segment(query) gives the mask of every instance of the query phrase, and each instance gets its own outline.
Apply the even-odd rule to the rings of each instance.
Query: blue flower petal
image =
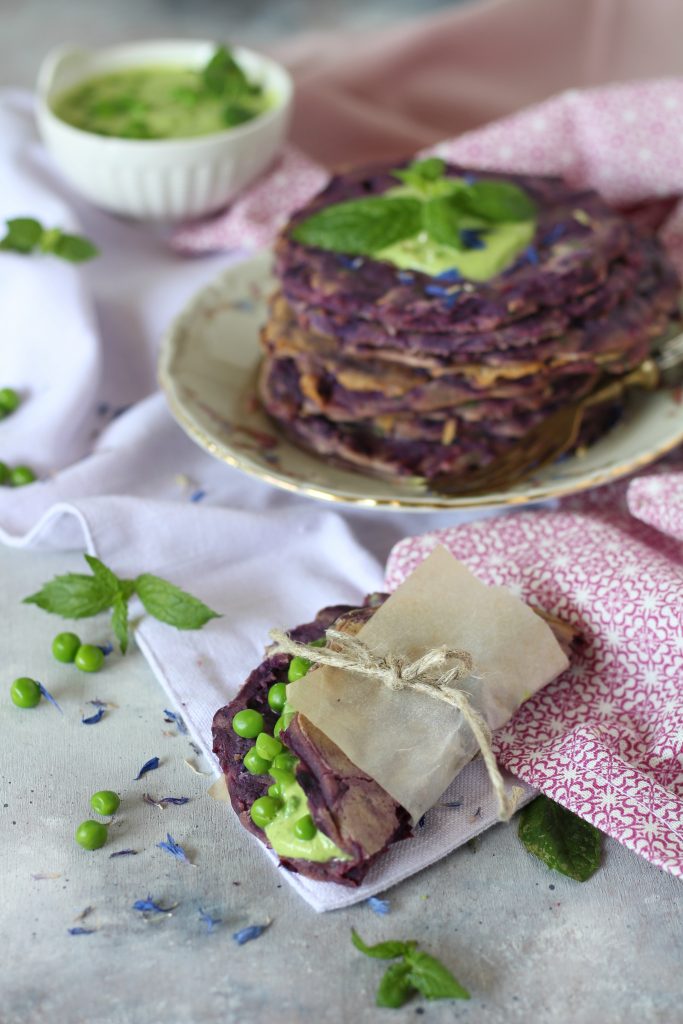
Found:
[[[138,774],[135,778],[134,781],[138,780],[149,771],[157,769],[160,764],[160,758],[156,756],[148,760],[141,768]]]

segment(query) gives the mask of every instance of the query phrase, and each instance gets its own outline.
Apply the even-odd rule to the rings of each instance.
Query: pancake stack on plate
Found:
[[[325,190],[295,215],[276,241],[275,260],[280,287],[271,300],[269,318],[262,331],[264,354],[258,389],[266,410],[294,442],[340,465],[391,480],[411,478],[429,484],[443,475],[462,475],[491,463],[561,406],[579,399],[611,376],[623,374],[640,363],[677,314],[680,283],[660,243],[610,207],[593,190],[576,190],[557,178],[502,175],[442,164],[442,177],[466,183],[490,181],[512,184],[529,198],[535,211],[526,241],[494,275],[477,281],[452,266],[434,273],[360,253],[351,240],[345,253],[302,241],[301,227],[329,206],[397,191],[396,166],[359,170],[335,176]],[[487,227],[459,231],[458,250],[482,249],[490,236]]]

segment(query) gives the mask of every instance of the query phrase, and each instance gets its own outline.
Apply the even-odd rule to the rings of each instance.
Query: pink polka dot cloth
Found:
[[[575,185],[595,187],[611,204],[626,205],[683,193],[683,79],[665,79],[612,85],[588,90],[571,90],[493,123],[437,145],[430,151],[473,167],[542,174],[560,174]],[[291,214],[322,188],[330,174],[299,151],[289,147],[275,166],[223,214],[177,230],[172,241],[177,250],[189,253],[225,249],[253,249],[268,245]],[[679,269],[683,274],[683,205],[679,204],[662,228],[661,235]]]
[[[495,738],[497,758],[510,771],[659,867],[683,878],[683,566],[682,529],[683,458],[680,454],[630,482],[605,487],[562,501],[555,511],[536,510],[484,520],[404,539],[393,548],[387,565],[387,586],[394,590],[437,544],[444,545],[486,583],[508,586],[520,596],[562,617],[577,628],[584,644],[566,672],[527,701]],[[656,508],[670,509],[677,503],[678,517],[657,513]]]

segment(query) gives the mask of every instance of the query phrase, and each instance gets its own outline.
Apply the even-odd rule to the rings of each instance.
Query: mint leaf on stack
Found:
[[[134,580],[121,579],[100,560],[91,555],[84,555],[92,572],[92,576],[71,573],[56,577],[47,583],[36,593],[24,599],[24,603],[33,604],[48,612],[72,619],[90,617],[112,608],[112,628],[124,655],[128,646],[128,602],[134,594],[138,595],[146,611],[158,620],[182,630],[197,630],[212,619],[220,616],[198,599],[171,583],[151,574],[142,574]]]
[[[415,940],[390,940],[371,946],[366,945],[354,929],[351,929],[352,944],[362,953],[373,958],[398,960],[385,970],[381,979],[376,996],[376,1006],[390,1008],[400,1008],[418,991],[429,999],[456,998],[469,1000],[470,994],[441,962],[429,954],[418,950]]]
[[[519,817],[518,834],[525,847],[549,867],[579,881],[585,881],[593,875],[600,865],[602,845],[602,833],[592,825],[545,796],[539,796],[522,810]]]
[[[292,237],[301,243],[332,251],[355,255],[369,255],[395,243],[414,236],[420,231],[422,221],[421,202],[414,198],[386,197],[379,196],[352,200],[326,207],[296,226],[291,233]]]

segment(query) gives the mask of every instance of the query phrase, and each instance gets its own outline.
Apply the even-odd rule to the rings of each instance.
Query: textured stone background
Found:
[[[500,826],[388,893],[392,914],[381,918],[365,906],[319,916],[297,898],[225,807],[205,795],[211,778],[191,773],[185,758],[210,771],[164,718],[165,696],[135,648],[123,659],[113,653],[99,674],[87,675],[53,661],[49,647],[61,621],[19,601],[55,573],[81,569],[81,556],[0,550],[0,615],[4,625],[0,685],[0,923],[6,952],[0,960],[1,1024],[214,1024],[365,1024],[387,1020],[468,1021],[480,1024],[675,1024],[683,1019],[682,933],[683,890],[680,883],[611,841],[606,843],[603,867],[583,885],[551,872],[522,849],[513,827]],[[351,925],[368,941],[414,937],[449,964],[473,995],[471,1003],[414,1003],[392,1014],[372,1007],[383,964],[361,957],[349,943]],[[88,815],[88,796],[100,787],[118,790],[123,800],[105,848],[89,854],[74,844],[73,828]],[[11,680],[22,673],[41,679],[62,703],[64,717],[44,702],[32,712],[14,708],[7,694]],[[148,894],[165,905],[179,903],[172,916],[146,921],[130,907]],[[196,866],[185,866],[155,847],[168,831],[185,846]],[[99,725],[85,727],[79,720],[93,697],[116,703]],[[273,922],[260,939],[238,948],[231,937],[234,930],[269,919]],[[193,797],[188,805],[159,810],[142,802],[142,793]],[[85,620],[80,633],[95,642],[107,639],[106,620]],[[87,905],[94,908],[83,923],[97,932],[73,937],[66,932]],[[162,758],[161,768],[134,783],[138,768],[154,754]],[[210,935],[199,919],[199,906],[223,920]],[[109,853],[135,847],[139,855],[110,860]]]

